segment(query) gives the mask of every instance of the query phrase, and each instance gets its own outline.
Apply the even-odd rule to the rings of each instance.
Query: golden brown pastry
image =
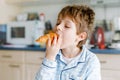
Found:
[[[46,41],[48,40],[49,36],[52,41],[55,35],[56,36],[58,37],[59,36],[55,33],[51,33],[44,35],[40,37],[35,41],[41,43],[46,43]]]

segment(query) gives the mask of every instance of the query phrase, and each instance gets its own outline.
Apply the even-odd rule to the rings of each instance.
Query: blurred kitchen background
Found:
[[[119,64],[120,58],[120,0],[0,0],[0,80],[34,80],[35,74],[39,68],[45,53],[45,45],[40,44],[35,42],[36,39],[40,36],[50,32],[54,27],[56,23],[57,16],[60,10],[65,6],[69,4],[86,4],[90,6],[94,10],[96,14],[95,17],[95,21],[94,25],[95,29],[91,37],[87,40],[86,45],[92,52],[96,53],[96,54],[100,60],[102,72],[101,71],[102,76],[102,80],[119,80],[120,78],[120,62]]]

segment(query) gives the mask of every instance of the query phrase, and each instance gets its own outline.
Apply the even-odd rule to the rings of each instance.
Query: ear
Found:
[[[81,41],[86,39],[87,37],[87,33],[85,32],[81,32],[83,33],[78,34],[78,40]]]

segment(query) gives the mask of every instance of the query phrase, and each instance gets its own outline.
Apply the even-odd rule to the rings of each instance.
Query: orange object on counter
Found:
[[[54,36],[58,36],[57,37],[59,36],[55,33],[50,33],[45,35],[44,35],[40,37],[35,41],[41,43],[42,43],[42,44],[47,42],[48,38],[50,37],[51,40],[53,40]]]

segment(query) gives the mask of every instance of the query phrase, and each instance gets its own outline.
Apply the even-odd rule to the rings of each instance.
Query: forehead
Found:
[[[75,24],[72,20],[72,19],[68,17],[63,17],[65,18],[58,19],[58,22],[63,22],[67,24]]]
[[[73,22],[74,24],[74,22],[71,17],[67,16],[63,17],[60,17],[56,20],[61,21],[66,21],[64,22],[69,23]]]

